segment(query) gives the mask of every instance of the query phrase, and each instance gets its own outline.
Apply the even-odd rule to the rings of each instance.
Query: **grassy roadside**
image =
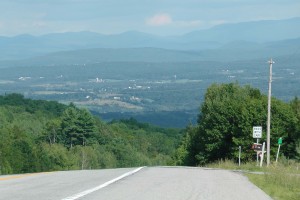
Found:
[[[264,172],[263,174],[259,174],[245,173],[245,174],[249,179],[250,181],[260,188],[266,193],[276,200],[300,200],[300,163],[293,162],[293,161],[282,164],[278,163],[279,164],[274,164],[268,167],[263,167],[261,168],[256,166],[256,163],[247,163],[243,164],[239,167],[238,165],[231,161],[226,160],[224,161],[219,161],[215,163],[209,165],[206,167],[227,169],[236,170],[243,170],[251,172],[257,171]]]

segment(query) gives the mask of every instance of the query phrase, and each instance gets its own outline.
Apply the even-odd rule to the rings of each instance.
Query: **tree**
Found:
[[[78,109],[73,106],[71,106],[65,110],[62,116],[62,121],[61,125],[62,133],[65,135],[66,141],[64,142],[72,148],[74,144],[75,145],[85,145],[87,140],[88,141],[89,141],[95,132],[96,129],[94,120],[90,113],[86,110],[82,110]]]
[[[95,122],[94,118],[93,117],[88,110],[84,109],[80,109],[82,110],[79,110],[78,123],[77,125],[81,128],[80,135],[81,143],[83,146],[87,144],[95,142],[91,139],[94,139],[96,129]]]
[[[13,173],[17,173],[36,172],[37,170],[37,159],[36,152],[33,147],[35,145],[31,142],[33,142],[30,138],[26,136],[25,132],[17,126],[13,126],[9,131],[12,138],[11,145],[11,151],[9,157],[9,161],[12,168]]]
[[[297,141],[298,139],[300,143],[300,99],[297,97],[295,97],[290,103],[290,105],[292,109],[292,110],[295,115],[297,122],[296,132],[294,136]]]
[[[254,141],[252,137],[252,130],[253,126],[262,126],[266,131],[267,109],[267,100],[266,96],[261,94],[259,90],[246,86],[242,87],[235,83],[228,84],[214,84],[209,87],[205,95],[205,99],[201,107],[201,113],[199,116],[195,134],[190,134],[194,132],[189,132],[186,138],[190,141],[186,146],[188,153],[186,154],[193,165],[202,164],[220,159],[233,159],[238,157],[238,147],[242,146],[243,151],[242,160],[250,160],[255,157],[255,153],[250,149],[251,145]],[[284,154],[290,157],[295,157],[295,141],[292,136],[295,131],[296,121],[291,109],[288,104],[272,98],[272,113],[271,130],[272,134],[271,139],[271,155],[275,156],[276,152],[277,144],[276,140],[280,137],[284,137],[285,141],[285,148],[281,148]],[[266,134],[264,134],[262,140],[264,140]]]
[[[196,144],[199,144],[199,141],[196,134],[197,134],[197,127],[192,127],[194,126],[190,125],[186,128],[185,133],[185,134],[178,149],[177,149],[174,160],[176,166],[177,165],[196,165],[197,161],[195,156],[199,152],[199,148],[201,146]],[[197,160],[201,160],[203,159],[199,159]],[[201,163],[199,164],[203,164],[205,163]]]
[[[80,169],[76,167],[76,160],[68,150],[61,144],[54,143],[54,144],[41,143],[37,148],[38,148],[38,155],[39,161],[40,171],[46,171],[61,170],[76,169]]]
[[[46,124],[44,132],[44,139],[48,141],[50,145],[51,144],[54,144],[61,141],[63,139],[61,133],[61,120],[59,119],[53,119],[46,123]]]

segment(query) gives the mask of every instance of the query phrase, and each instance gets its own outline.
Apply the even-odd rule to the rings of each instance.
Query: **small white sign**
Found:
[[[253,129],[253,138],[261,138],[262,136],[262,127],[260,126],[254,126]]]

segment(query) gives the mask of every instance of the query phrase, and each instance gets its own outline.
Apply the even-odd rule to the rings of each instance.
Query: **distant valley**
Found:
[[[287,101],[300,94],[300,67],[300,18],[287,20],[254,22],[218,26],[211,29],[192,33],[182,36],[164,37],[135,32],[128,32],[123,34],[107,36],[96,33],[86,32],[53,34],[41,36],[22,35],[10,38],[0,36],[0,93],[21,93],[28,97],[38,99],[55,100],[66,103],[73,102],[79,106],[86,107],[105,120],[111,120],[115,118],[129,117],[167,127],[184,127],[189,123],[195,123],[206,89],[211,84],[215,82],[238,82],[243,85],[247,84],[260,89],[266,94],[268,78],[268,60],[272,57],[275,61],[273,75],[273,95],[278,98]],[[275,32],[271,36],[267,37],[270,32]]]

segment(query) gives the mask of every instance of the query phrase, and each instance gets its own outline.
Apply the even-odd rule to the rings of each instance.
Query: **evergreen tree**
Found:
[[[69,106],[64,112],[62,116],[62,120],[61,125],[62,132],[65,136],[65,143],[71,147],[73,147],[73,145],[85,145],[87,141],[90,141],[95,133],[96,128],[94,120],[90,113],[86,110],[81,110],[74,107],[75,106]]]

